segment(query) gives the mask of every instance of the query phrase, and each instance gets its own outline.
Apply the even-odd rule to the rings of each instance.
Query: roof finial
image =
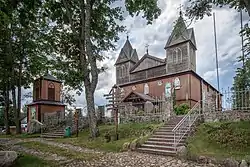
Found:
[[[146,49],[146,53],[148,56],[148,49],[149,45],[147,44],[145,45]]]
[[[47,68],[46,70],[46,74],[49,74],[49,69]]]
[[[127,40],[129,40],[129,32],[128,31],[126,32],[127,36]]]
[[[182,16],[182,9],[183,5],[181,3],[177,9],[179,9],[179,15]]]

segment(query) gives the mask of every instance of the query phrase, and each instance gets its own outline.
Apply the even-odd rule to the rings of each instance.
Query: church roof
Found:
[[[143,61],[144,60],[147,58],[152,59],[160,63],[161,64],[165,64],[165,59],[161,59],[157,57],[147,54],[145,54],[131,69],[130,71],[132,72],[134,70],[140,65]],[[156,63],[154,66],[158,66]]]
[[[139,60],[138,57],[136,50],[135,48],[134,50],[128,38],[127,39],[122,49],[121,50],[119,55],[116,61],[115,65],[119,64],[120,63],[126,62],[127,61],[131,61],[135,63]]]
[[[122,102],[123,102],[129,99],[129,95],[130,97],[133,93],[134,94],[137,96],[139,97],[137,98],[143,99],[145,101],[152,101],[156,100],[154,99],[148,95],[134,91],[131,91],[128,95],[123,98]]]
[[[65,104],[59,101],[54,101],[42,100],[38,100],[40,101],[36,101],[29,104],[27,105],[29,106],[37,104],[54,105],[61,106],[67,106]]]
[[[194,36],[194,32],[193,28],[191,28],[187,29],[185,22],[181,14],[178,19],[170,36],[165,46],[165,49],[169,47],[183,42],[190,41],[196,49],[196,44]]]
[[[45,75],[41,77],[43,79],[53,81],[62,83],[60,82],[63,82],[59,80],[53,76],[48,73],[45,74]]]

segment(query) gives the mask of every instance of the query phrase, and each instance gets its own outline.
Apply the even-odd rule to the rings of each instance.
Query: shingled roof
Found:
[[[187,29],[185,22],[181,14],[178,19],[170,36],[165,46],[165,49],[172,46],[186,41],[190,41],[196,49],[196,44],[194,36],[194,32],[193,28],[191,28]]]
[[[53,76],[48,73],[46,74],[45,75],[41,77],[43,79],[53,81],[62,83],[60,82],[63,82],[59,80]]]
[[[115,65],[119,64],[120,63],[126,62],[127,61],[131,61],[135,63],[139,61],[139,60],[137,53],[135,48],[134,50],[128,38],[127,39],[122,49],[121,50],[119,55],[116,61]]]
[[[154,99],[148,95],[134,91],[131,91],[128,95],[123,98],[122,102],[126,100],[129,96],[133,94],[137,95],[137,96],[145,101],[152,101],[156,100]]]

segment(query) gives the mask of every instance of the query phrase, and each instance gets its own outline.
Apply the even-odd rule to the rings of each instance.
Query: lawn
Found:
[[[88,148],[101,150],[106,151],[119,152],[125,142],[130,142],[139,137],[150,133],[154,130],[161,126],[163,124],[155,123],[132,123],[130,124],[120,124],[118,128],[119,138],[119,140],[115,140],[115,126],[113,125],[103,125],[99,126],[99,128],[100,136],[96,139],[93,140],[89,138],[89,130],[85,130],[81,132],[80,132],[78,137],[72,136],[72,138],[57,139],[56,141],[59,142],[65,143],[69,143],[73,145],[76,145]],[[106,141],[109,136],[111,139],[110,143]]]
[[[19,157],[16,162],[14,166],[11,167],[35,167],[33,166],[38,167],[56,167],[56,165],[55,164],[51,162],[45,161],[37,157],[31,155],[25,154],[22,155],[24,156]]]
[[[205,123],[199,126],[197,131],[194,136],[190,137],[188,140],[188,148],[190,156],[197,155],[203,155],[220,159],[231,157],[235,158],[237,160],[245,159],[249,159],[250,153],[250,121],[242,121],[240,122],[227,122],[209,123]]]
[[[1,134],[0,133],[0,138],[35,138],[40,137],[41,134],[33,134],[24,133],[20,134],[16,134],[18,135],[14,134],[9,135]]]

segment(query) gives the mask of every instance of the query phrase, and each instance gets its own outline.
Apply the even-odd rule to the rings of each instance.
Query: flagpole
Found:
[[[216,65],[217,79],[217,87],[219,92],[220,90],[219,78],[219,74],[218,59],[218,54],[217,49],[218,51],[217,46],[217,42],[216,29],[215,14],[216,13],[213,13],[213,17],[214,27],[214,32],[215,46],[216,61]]]

